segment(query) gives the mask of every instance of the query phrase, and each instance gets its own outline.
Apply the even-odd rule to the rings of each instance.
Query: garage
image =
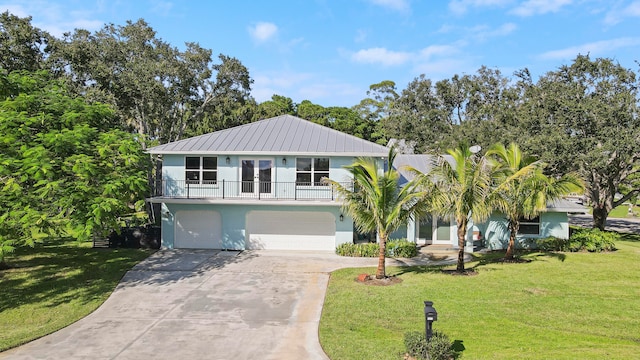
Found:
[[[222,224],[220,212],[209,210],[180,210],[175,215],[175,248],[206,249],[222,249]]]
[[[246,224],[247,228],[246,249],[300,250],[335,250],[336,240],[335,236],[336,230],[335,218],[333,214],[328,212],[302,212],[280,211],[252,211],[247,214]]]

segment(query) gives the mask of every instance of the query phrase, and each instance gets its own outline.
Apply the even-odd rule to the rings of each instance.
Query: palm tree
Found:
[[[487,152],[487,156],[496,160],[496,167],[502,178],[493,193],[493,204],[507,217],[510,236],[505,259],[514,259],[515,241],[520,225],[520,219],[531,219],[539,216],[541,212],[545,211],[548,203],[555,201],[571,193],[584,191],[584,185],[581,179],[573,174],[568,174],[558,179],[547,177],[543,172],[544,164],[532,157],[523,155],[517,144],[513,143],[507,148],[501,144],[496,144]]]
[[[464,250],[468,224],[470,220],[478,223],[486,221],[493,211],[490,200],[493,182],[496,178],[493,165],[483,156],[476,154],[464,143],[455,148],[447,151],[450,157],[441,156],[437,158],[431,171],[423,174],[415,169],[411,170],[416,174],[415,180],[420,186],[426,195],[423,199],[432,213],[441,217],[454,216],[457,225],[458,255],[456,272],[465,272],[464,261]]]
[[[369,232],[376,231],[379,239],[379,260],[375,278],[381,279],[386,277],[385,263],[386,243],[390,234],[408,221],[409,217],[423,204],[417,201],[422,195],[414,190],[413,184],[409,183],[401,187],[399,183],[400,175],[397,170],[392,167],[396,154],[395,150],[391,147],[388,158],[388,168],[385,172],[380,167],[377,159],[367,157],[359,158],[352,164],[345,167],[351,174],[353,178],[353,189],[346,187],[335,181],[325,178],[325,182],[331,184],[340,196],[343,203],[342,207],[344,212],[352,217],[356,228],[361,232]]]

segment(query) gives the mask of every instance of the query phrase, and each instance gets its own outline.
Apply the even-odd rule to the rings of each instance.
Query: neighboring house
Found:
[[[331,187],[320,182],[324,176],[340,182],[350,183],[351,179],[344,166],[353,163],[358,156],[375,157],[383,161],[388,155],[388,148],[290,115],[285,115],[150,148],[147,152],[162,158],[162,176],[159,195],[151,198],[149,202],[161,204],[162,248],[265,249],[316,250],[334,250],[340,243],[353,242],[353,220],[341,211],[341,205]]]
[[[380,160],[381,169],[388,155],[388,148],[290,115],[285,115],[150,148],[148,152],[162,160],[162,179],[158,182],[155,196],[148,201],[161,204],[162,248],[191,248],[239,250],[252,249],[309,250],[334,250],[340,243],[350,243],[360,236],[354,232],[353,220],[341,211],[341,204],[331,186],[321,183],[323,176],[350,185],[350,173],[343,167],[352,163],[358,157],[373,157]],[[457,246],[455,224],[449,218],[443,219],[428,216],[417,221],[412,221],[392,235],[421,243]],[[567,212],[581,212],[583,208],[574,210],[569,204],[559,203],[541,215],[539,220],[521,224],[522,238],[529,238],[550,236],[568,237]],[[469,226],[468,251],[473,250],[473,236],[481,237],[485,246],[492,248],[505,247],[508,240],[506,224],[498,214],[483,224]],[[402,171],[401,165],[410,165],[422,171],[428,170],[428,155],[398,155],[395,164],[407,181],[412,176]]]
[[[521,219],[519,231],[517,237],[518,247],[527,248],[532,245],[529,240],[552,236],[565,239],[569,239],[569,213],[587,213],[587,208],[568,200],[559,200],[548,205],[547,210],[534,219]],[[456,222],[452,217],[440,218],[433,216],[426,216],[416,220],[409,221],[407,228],[403,228],[393,234],[394,238],[406,238],[410,241],[414,241],[420,244],[450,245],[453,249],[458,247]],[[507,248],[510,234],[505,216],[496,212],[486,222],[479,224],[469,223],[465,248],[470,252],[478,248],[487,248],[493,250]],[[410,166],[422,172],[429,172],[432,157],[428,155],[401,154],[397,156],[393,165],[401,174],[403,183],[413,179],[413,174],[405,170],[404,166]]]

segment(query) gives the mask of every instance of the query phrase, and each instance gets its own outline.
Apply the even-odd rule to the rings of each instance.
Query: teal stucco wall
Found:
[[[223,204],[209,204],[199,203],[188,204],[162,203],[162,248],[174,248],[175,232],[175,217],[177,212],[183,210],[212,210],[221,213],[222,231],[222,248],[229,250],[245,250],[246,222],[247,214],[251,211],[275,211],[298,212],[326,212],[332,214],[336,222],[336,246],[340,244],[353,241],[353,220],[348,216],[344,215],[343,221],[339,220],[341,212],[339,205],[335,204],[312,206],[281,205],[261,204],[250,205],[242,204],[233,204],[233,200]]]
[[[569,236],[569,225],[567,213],[559,212],[547,212],[540,215],[540,233],[536,235],[518,235],[516,239],[518,248],[530,248],[535,246],[532,239],[543,238],[553,236],[558,238],[567,239]],[[509,232],[507,222],[502,214],[494,214],[488,221],[482,224],[476,225],[482,232],[485,239],[485,246],[491,250],[502,249],[506,249],[509,239]]]

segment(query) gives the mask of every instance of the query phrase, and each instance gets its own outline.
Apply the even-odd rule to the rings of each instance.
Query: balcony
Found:
[[[292,200],[335,201],[338,196],[334,186],[315,183],[277,182],[239,181],[230,181],[222,180],[200,183],[196,181],[165,179],[156,183],[153,194],[155,198],[182,199],[218,199],[241,200]],[[347,188],[352,188],[352,182],[340,184]]]

